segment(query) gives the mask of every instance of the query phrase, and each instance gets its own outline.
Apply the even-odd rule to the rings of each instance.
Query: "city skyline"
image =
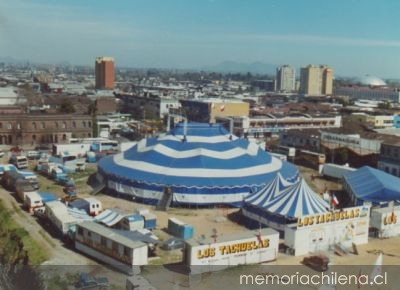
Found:
[[[1,4],[0,17],[0,57],[10,57],[16,59],[27,59],[32,62],[51,63],[68,62],[75,65],[91,65],[95,56],[106,55],[113,56],[117,67],[197,69],[214,66],[227,61],[246,63],[260,62],[277,66],[288,64],[296,69],[312,64],[326,64],[333,68],[336,76],[362,76],[368,74],[384,78],[400,78],[400,60],[397,56],[400,44],[397,28],[400,23],[396,14],[400,7],[400,3],[393,0],[380,1],[379,5],[370,1],[291,1],[287,0],[273,1],[231,1],[225,0],[191,1],[176,0],[172,1],[134,1],[122,0],[117,2],[88,0],[84,2],[74,0],[66,2],[42,0],[33,1],[17,0]]]

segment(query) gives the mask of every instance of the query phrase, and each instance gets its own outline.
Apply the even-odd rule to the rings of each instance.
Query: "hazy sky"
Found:
[[[218,64],[224,61],[233,61],[249,63],[259,61],[276,65],[289,64],[297,69],[308,64],[329,64],[338,76],[359,76],[370,74],[385,78],[400,78],[400,1],[396,0],[213,0],[30,0],[0,0],[0,57],[10,57],[46,63],[69,62],[73,64],[93,64],[96,56],[114,56],[117,66],[146,67],[192,68]]]

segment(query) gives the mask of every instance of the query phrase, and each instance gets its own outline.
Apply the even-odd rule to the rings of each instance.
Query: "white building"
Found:
[[[18,96],[13,87],[0,87],[0,104],[1,106],[5,106],[16,105],[18,102]]]
[[[342,121],[342,117],[339,115],[324,115],[314,116],[307,114],[300,114],[297,116],[281,116],[270,114],[266,116],[248,117],[234,117],[234,127],[235,131],[240,131],[248,134],[261,133],[276,133],[292,129],[297,129],[340,128]]]
[[[346,147],[359,154],[360,155],[364,155],[368,154],[379,153],[382,140],[362,138],[359,134],[345,134],[322,131],[321,134],[321,145],[325,146],[325,147],[334,149],[335,148]]]
[[[295,69],[287,65],[285,65],[278,68],[277,67],[276,80],[276,90],[278,91],[287,92],[291,92],[295,90]]]
[[[369,212],[370,208],[367,206],[362,206],[358,207],[348,208],[320,214],[312,216],[306,216],[299,218],[297,224],[287,225],[285,229],[285,245],[289,247],[295,256],[305,255],[310,253],[322,251],[327,251],[336,246],[340,246],[345,249],[351,249],[353,243],[357,245],[368,243],[369,225]]]

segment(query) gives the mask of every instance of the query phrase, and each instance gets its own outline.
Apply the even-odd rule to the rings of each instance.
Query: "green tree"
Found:
[[[74,105],[70,99],[66,98],[65,98],[61,100],[60,106],[58,111],[61,113],[73,113],[75,112],[75,108]]]

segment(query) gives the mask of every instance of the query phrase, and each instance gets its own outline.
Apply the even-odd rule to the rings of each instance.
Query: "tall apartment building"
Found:
[[[114,73],[115,75],[114,66],[114,59],[111,57],[97,57],[95,63],[95,85],[96,89],[114,89]]]
[[[288,65],[284,65],[278,68],[277,67],[276,80],[277,80],[276,85],[276,89],[277,91],[286,92],[291,92],[295,90],[295,70],[289,66]]]
[[[325,65],[317,66],[311,65],[307,65],[309,66],[301,68],[300,75],[300,93],[308,95],[331,95],[333,87],[333,70]]]

